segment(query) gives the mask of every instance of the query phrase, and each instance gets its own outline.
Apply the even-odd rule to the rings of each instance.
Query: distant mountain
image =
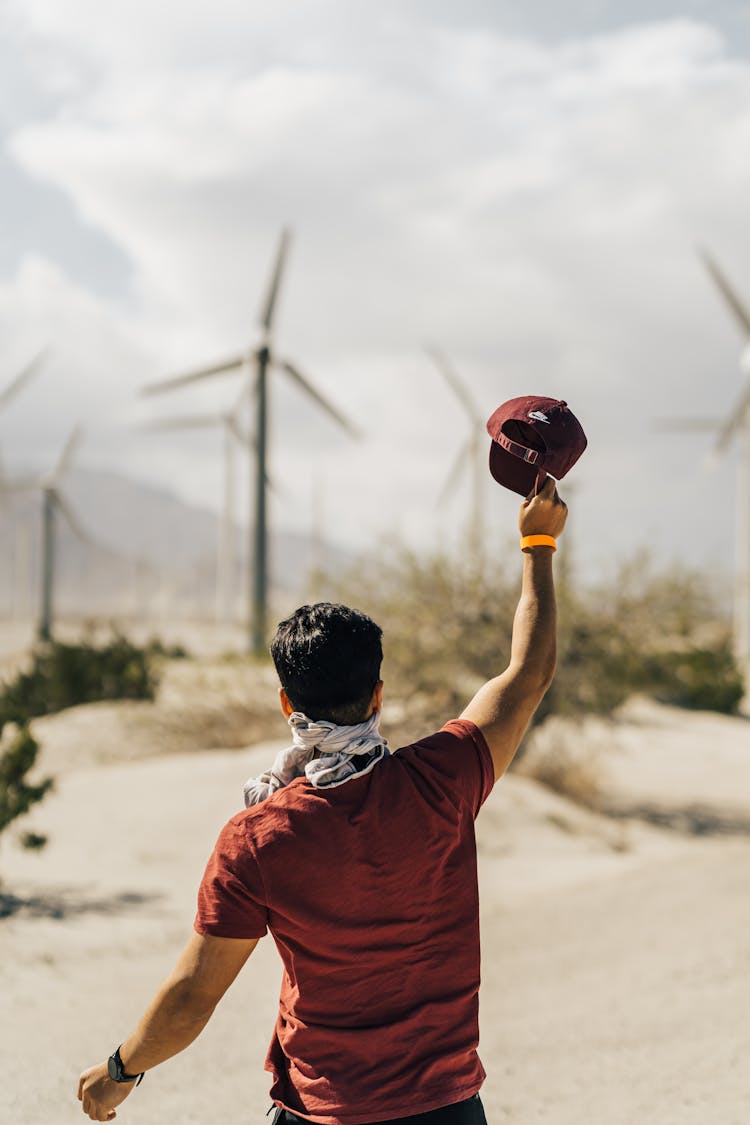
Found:
[[[66,479],[64,493],[80,522],[96,545],[79,541],[62,518],[56,522],[56,600],[60,613],[81,615],[171,613],[209,618],[215,611],[219,519],[213,512],[186,503],[167,489],[137,481],[109,471],[72,470]],[[0,511],[0,617],[35,617],[40,587],[41,507],[38,494],[7,498]],[[272,593],[308,597],[313,564],[328,574],[338,573],[352,562],[351,555],[326,543],[313,544],[309,536],[283,531],[271,535]],[[234,616],[240,616],[245,612],[247,577],[247,531],[238,527],[236,537]]]

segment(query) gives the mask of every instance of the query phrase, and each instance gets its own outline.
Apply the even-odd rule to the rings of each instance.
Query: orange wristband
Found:
[[[550,535],[540,534],[522,537],[520,540],[520,546],[522,551],[530,547],[541,546],[551,547],[554,552],[556,549],[556,539]]]

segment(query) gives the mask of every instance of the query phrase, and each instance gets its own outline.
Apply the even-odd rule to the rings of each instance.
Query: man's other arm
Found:
[[[121,1044],[120,1053],[125,1074],[137,1074],[150,1069],[186,1048],[204,1028],[218,1003],[256,946],[258,939],[222,938],[196,934],[189,939],[172,972],[159,989],[133,1034]],[[115,1109],[134,1088],[135,1083],[116,1083],[109,1078],[106,1061],[83,1072],[79,1079],[78,1094],[84,1112],[94,1121],[110,1121],[116,1116]]]
[[[553,678],[556,664],[557,623],[553,571],[553,547],[535,546],[524,551],[522,591],[514,619],[510,661],[507,669],[500,675],[484,684],[460,716],[478,725],[486,740],[493,759],[495,780],[500,778],[512,760],[530,721]],[[567,507],[557,494],[554,479],[548,478],[540,492],[524,501],[519,512],[519,528],[522,536],[542,534],[558,537],[562,532],[567,515]]]

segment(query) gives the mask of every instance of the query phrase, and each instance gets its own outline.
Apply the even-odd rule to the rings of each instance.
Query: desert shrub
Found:
[[[26,725],[17,731],[9,744],[0,754],[0,834],[16,818],[24,814],[52,788],[53,782],[51,778],[47,778],[35,784],[29,784],[25,778],[35,763],[39,748],[38,744],[31,735]]]
[[[590,713],[609,715],[621,705],[636,688],[638,657],[614,622],[598,619],[596,613],[582,613],[580,618],[572,619],[561,613],[559,626],[557,671],[552,684],[535,714],[534,722],[539,723],[552,714],[574,717]]]
[[[123,636],[116,636],[107,644],[100,646],[85,644],[65,644],[56,641],[36,649],[30,670],[19,674],[15,680],[5,685],[0,696],[0,727],[6,722],[24,723],[30,718],[59,711],[73,705],[111,699],[153,699],[157,682],[149,652],[132,644]]]
[[[49,791],[53,781],[48,778],[31,785],[25,779],[36,762],[39,746],[31,735],[27,724],[32,718],[62,710],[73,705],[109,699],[153,699],[156,685],[152,651],[132,645],[125,637],[115,636],[109,643],[98,647],[92,644],[65,644],[55,641],[35,649],[30,670],[20,673],[0,690],[0,737],[7,723],[17,724],[19,729],[7,746],[0,750],[0,833],[15,819],[25,813]],[[25,847],[35,848],[43,846],[46,838],[32,831],[22,838]]]
[[[152,637],[148,642],[146,646],[146,652],[151,656],[174,660],[184,660],[189,658],[190,654],[187,648],[178,642],[171,644],[166,644],[158,637]]]
[[[716,642],[714,647],[695,647],[683,652],[668,652],[649,656],[644,660],[643,673],[648,682],[650,694],[660,701],[691,709],[712,710],[727,713],[735,713],[744,693],[743,681],[732,655],[728,640]]]
[[[656,569],[642,554],[625,563],[612,579],[598,588],[577,588],[568,581],[558,581],[559,634],[557,674],[534,719],[537,724],[553,714],[575,717],[590,713],[609,715],[635,691],[682,706],[735,712],[743,693],[742,677],[731,655],[727,629],[707,580],[694,572]],[[426,728],[458,713],[483,681],[507,667],[513,616],[520,590],[518,553],[509,551],[507,568],[501,559],[486,573],[469,561],[391,548],[359,566],[328,594],[370,613],[384,629],[386,704],[395,720],[388,723],[395,742],[424,735]]]

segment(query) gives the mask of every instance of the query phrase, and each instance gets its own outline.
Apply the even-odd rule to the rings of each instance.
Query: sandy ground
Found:
[[[750,842],[740,824],[750,813],[750,723],[637,705],[620,723],[590,730],[580,737],[604,759],[607,797],[612,804],[687,807],[702,804],[735,819],[716,835],[702,836],[656,828],[640,819],[605,817],[579,808],[528,779],[511,775],[498,786],[478,820],[483,940],[480,1052],[489,1076],[483,1092],[489,1123],[746,1125],[750,1118]],[[126,1036],[191,930],[196,886],[219,826],[241,805],[241,782],[268,762],[276,746],[115,760],[114,748],[124,719],[102,710],[96,724],[75,711],[48,721],[42,766],[58,774],[57,791],[36,809],[26,826],[48,833],[51,843],[40,853],[23,852],[4,837],[0,857],[7,917],[0,921],[1,1058],[0,1121],[22,1125],[84,1121],[75,1093],[78,1071],[103,1057]],[[189,1051],[148,1075],[117,1115],[135,1125],[262,1122],[269,1103],[262,1064],[273,1021],[281,967],[270,939],[264,939],[201,1037]],[[571,729],[559,729],[559,741],[574,739]]]

